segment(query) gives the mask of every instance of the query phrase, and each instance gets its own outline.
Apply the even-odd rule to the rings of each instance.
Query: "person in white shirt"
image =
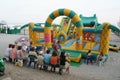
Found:
[[[12,44],[9,44],[7,49],[6,50],[4,55],[3,60],[8,61],[9,61],[10,50],[12,50]]]
[[[24,53],[26,53],[27,47],[27,46],[24,42],[22,45],[22,49]]]
[[[44,68],[43,67],[44,62],[43,51],[39,51],[38,54],[37,59],[38,57],[37,65],[38,63],[38,68],[40,69]]]

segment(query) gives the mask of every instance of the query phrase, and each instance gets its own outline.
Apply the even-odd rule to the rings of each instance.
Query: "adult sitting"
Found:
[[[47,53],[43,55],[44,57],[44,69],[47,70],[48,66],[49,64],[50,66],[50,56],[51,58],[50,50],[47,50]]]
[[[15,63],[17,59],[17,50],[15,46],[16,45],[12,45],[12,49],[10,51],[9,58],[10,56],[9,61]]]
[[[9,61],[9,58],[10,52],[12,49],[12,44],[9,44],[9,45],[5,52],[3,59],[5,61]]]
[[[28,61],[28,59],[26,55],[27,54],[23,52],[22,47],[23,46],[18,46],[17,52],[17,56],[18,60],[17,58],[18,62],[20,59],[23,63],[23,65],[26,65]]]
[[[69,57],[69,53],[66,57],[65,51],[62,51],[60,57],[60,61],[59,74],[61,75],[63,73],[63,69],[66,69],[66,73],[67,71],[69,74],[70,71],[69,70],[70,66],[69,61],[70,63]]]
[[[37,55],[39,55],[37,57],[38,59],[37,64],[39,69],[42,69],[43,67],[44,62],[43,51],[39,51]]]
[[[30,67],[32,62],[33,64],[34,62],[34,70],[37,66],[37,61],[38,61],[37,57],[37,53],[35,52],[35,48],[33,46],[30,50],[29,55],[28,54],[29,60],[28,67]]]
[[[56,67],[59,67],[59,56],[56,55],[58,54],[54,51],[53,50],[52,56],[50,58],[51,70],[52,71],[54,71],[55,73]]]

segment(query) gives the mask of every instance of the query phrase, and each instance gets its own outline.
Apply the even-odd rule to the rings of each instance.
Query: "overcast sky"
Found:
[[[82,14],[84,16],[94,16],[92,15],[96,14],[100,23],[106,22],[110,22],[112,24],[116,25],[120,18],[120,0],[0,0],[0,21],[3,20],[4,20],[9,24],[25,24],[31,22],[40,23],[38,22],[44,23],[49,14],[55,10],[61,8],[66,8],[70,9],[74,11],[78,14]],[[56,20],[60,18],[58,18],[54,20],[54,23],[59,21],[58,20]]]

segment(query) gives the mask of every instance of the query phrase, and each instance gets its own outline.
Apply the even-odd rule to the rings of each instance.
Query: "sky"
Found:
[[[50,13],[51,13],[55,10],[62,8],[66,8],[75,11],[78,15],[82,14],[84,16],[94,16],[92,15],[96,14],[99,24],[100,23],[108,22],[114,25],[117,25],[117,22],[120,21],[120,0],[0,0],[0,21],[3,20],[7,22],[7,24],[26,24],[30,22],[39,23],[45,23],[46,20]],[[61,17],[57,17],[53,22],[54,23],[60,23],[60,21]]]

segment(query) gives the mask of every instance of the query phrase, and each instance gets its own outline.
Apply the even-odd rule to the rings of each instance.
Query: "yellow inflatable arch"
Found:
[[[48,16],[48,17],[45,23],[44,35],[45,37],[45,44],[46,46],[50,46],[51,44],[51,29],[50,28],[53,21],[56,17],[63,16],[67,16],[71,18],[77,29],[76,30],[76,40],[81,41],[79,42],[76,41],[76,48],[79,50],[83,49],[82,48],[82,39],[79,38],[82,38],[83,34],[82,27],[83,29],[83,25],[79,16],[80,15],[77,15],[74,11],[67,9],[59,9],[54,11]]]

